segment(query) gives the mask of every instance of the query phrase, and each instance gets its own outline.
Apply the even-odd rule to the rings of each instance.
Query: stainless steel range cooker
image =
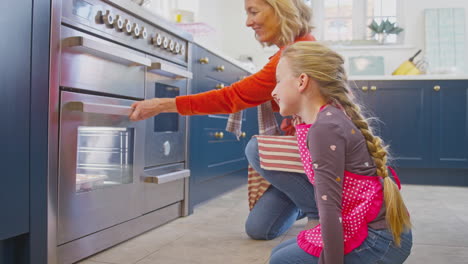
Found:
[[[186,163],[187,119],[176,114],[162,114],[144,121],[132,122],[128,119],[131,104],[139,100],[157,97],[172,97],[187,94],[191,77],[189,62],[191,36],[178,30],[130,1],[108,0],[58,0],[53,2],[52,16],[51,53],[50,117],[49,126],[49,209],[48,258],[50,263],[72,263],[188,213],[188,178],[190,174]]]

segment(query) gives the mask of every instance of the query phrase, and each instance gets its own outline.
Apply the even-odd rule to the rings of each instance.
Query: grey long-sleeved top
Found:
[[[315,122],[309,130],[307,137],[307,143],[314,166],[315,178],[315,197],[319,213],[322,235],[324,246],[319,259],[319,263],[325,264],[339,264],[344,263],[344,254],[336,254],[344,251],[343,226],[339,219],[341,219],[342,189],[343,180],[337,180],[337,177],[343,177],[345,170],[359,175],[372,176],[376,176],[376,167],[369,153],[365,139],[361,132],[345,114],[342,110],[330,105],[322,109],[318,114]],[[368,225],[375,229],[382,229],[387,227],[385,219],[385,206],[383,205],[380,212],[376,219]]]

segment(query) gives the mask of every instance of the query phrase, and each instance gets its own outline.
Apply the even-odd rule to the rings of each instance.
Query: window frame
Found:
[[[352,30],[353,40],[341,41],[324,40],[325,9],[324,4],[324,0],[314,0],[316,1],[304,0],[312,8],[313,12],[312,23],[314,27],[313,33],[317,39],[324,42],[345,44],[349,44],[349,42],[358,42],[364,44],[362,45],[376,44],[376,41],[366,39],[367,27],[367,0],[353,0],[352,22],[353,20]],[[403,0],[396,0],[396,19],[398,26],[405,28],[404,23]],[[397,39],[395,43],[391,43],[390,45],[400,44],[404,44],[404,31],[397,35]]]

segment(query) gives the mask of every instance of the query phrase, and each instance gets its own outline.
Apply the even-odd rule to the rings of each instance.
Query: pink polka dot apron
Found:
[[[344,254],[348,254],[363,243],[367,237],[368,233],[368,223],[375,219],[379,214],[383,201],[383,188],[379,177],[358,175],[345,170],[343,180],[342,203],[342,218],[340,219],[343,225],[344,241]],[[312,255],[319,257],[323,247],[323,242],[321,234],[321,226],[319,225],[309,230],[305,230],[299,233],[297,237],[298,245],[305,251]],[[303,124],[296,126],[297,139],[300,154],[304,167],[305,171],[311,183],[315,185],[314,176],[314,170],[310,153],[307,147],[307,134],[311,124]]]

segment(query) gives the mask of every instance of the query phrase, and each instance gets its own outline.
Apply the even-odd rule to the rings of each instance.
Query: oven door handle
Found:
[[[192,72],[187,71],[171,65],[166,63],[158,62],[156,62],[151,64],[151,66],[147,69],[151,72],[159,74],[175,79],[191,79],[194,77],[193,76]]]
[[[90,39],[82,36],[72,36],[74,37],[69,37],[62,40],[62,47],[66,48],[70,48],[77,51],[97,56],[106,59],[114,61],[131,66],[135,65],[140,66],[151,66],[151,60],[142,56],[137,55],[120,48],[109,45],[96,41]]]
[[[190,170],[184,169],[185,170],[181,170],[169,173],[156,176],[148,174],[149,173],[144,172],[142,176],[144,178],[144,182],[150,183],[161,184],[162,184],[174,181],[181,179],[190,177]]]
[[[92,103],[80,101],[73,101],[67,103],[66,106],[69,110],[73,111],[77,111],[85,113],[89,113],[108,114],[114,115],[129,116],[132,112],[132,107],[128,106],[113,105],[103,104]]]

